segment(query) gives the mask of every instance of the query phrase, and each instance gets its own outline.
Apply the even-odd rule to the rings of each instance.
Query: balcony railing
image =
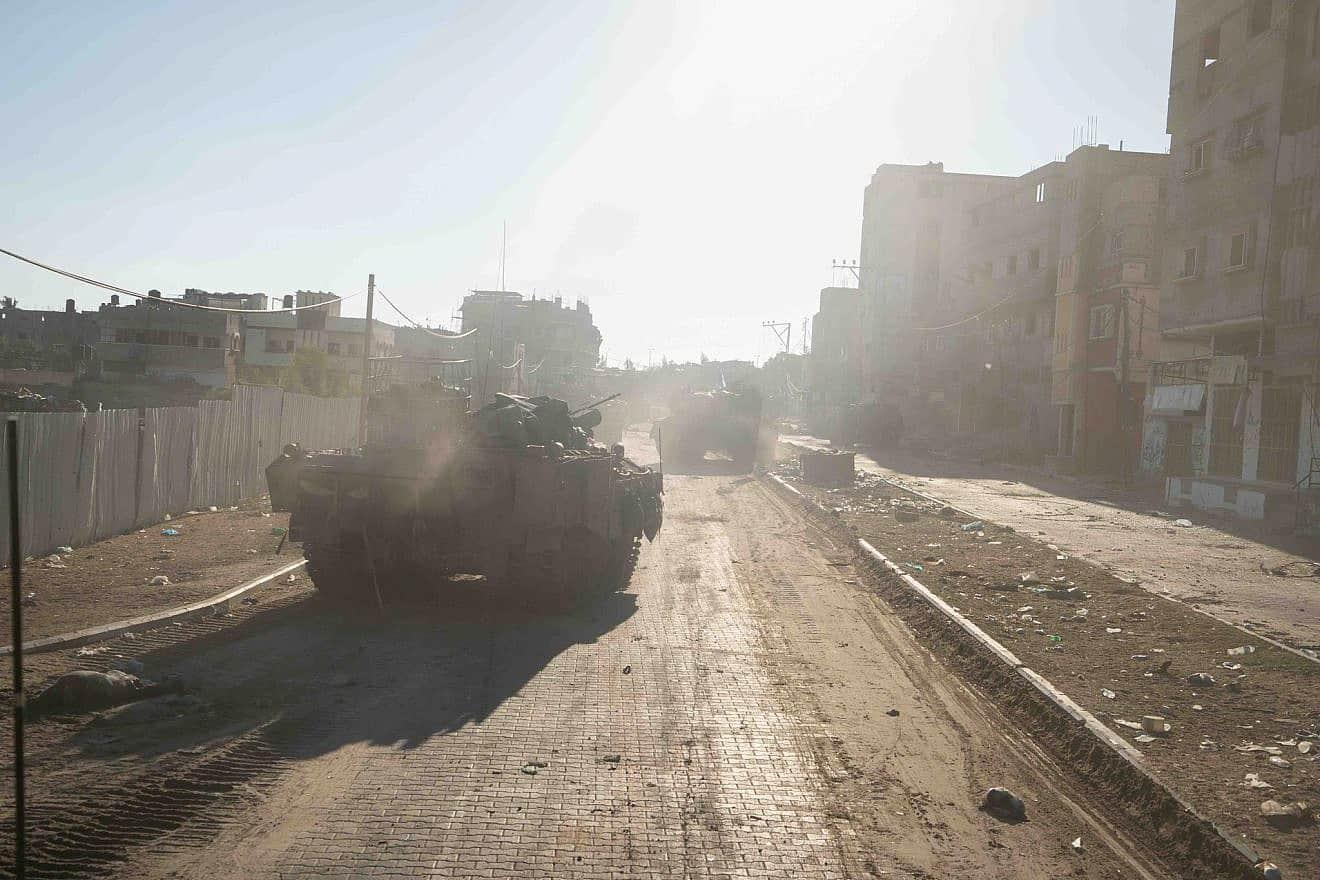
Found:
[[[1208,382],[1211,358],[1205,357],[1177,361],[1155,362],[1151,363],[1151,382],[1152,386],[1203,383]]]

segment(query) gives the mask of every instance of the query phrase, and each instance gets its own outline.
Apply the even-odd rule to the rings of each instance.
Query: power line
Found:
[[[315,304],[275,309],[231,309],[223,307],[205,305],[147,295],[52,266],[9,250],[0,248],[0,252],[10,257],[61,276],[116,293],[173,307],[181,307],[204,311],[214,311],[235,314],[264,314],[287,313],[326,307],[345,301],[361,294],[357,293],[342,297],[338,297]]]
[[[402,312],[378,287],[376,291],[398,315],[418,329],[422,330],[432,336],[449,341],[454,341],[468,338],[477,332],[477,327],[466,332],[452,335],[436,332]]]

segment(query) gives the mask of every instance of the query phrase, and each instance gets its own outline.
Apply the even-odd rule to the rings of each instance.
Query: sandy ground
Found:
[[[1146,762],[1167,784],[1231,834],[1296,874],[1320,855],[1320,838],[1313,823],[1280,828],[1261,817],[1262,801],[1320,803],[1320,774],[1315,763],[1320,747],[1320,666],[1121,580],[1097,566],[1016,531],[987,521],[973,529],[968,518],[863,474],[852,488],[828,489],[802,483],[795,459],[780,464],[776,471],[824,507],[837,511],[861,536],[908,571],[1143,752]],[[1170,734],[1152,737],[1130,727],[1148,715],[1161,717],[1173,727]],[[1189,675],[1208,672],[1214,679],[1204,687],[1189,683]],[[1272,763],[1269,751],[1241,751],[1251,745],[1272,749],[1280,762]],[[1268,788],[1243,785],[1252,773]],[[1231,653],[1245,646],[1251,653]]]
[[[374,876],[1104,878],[1169,875],[1126,856],[1127,847],[1077,803],[1082,802],[988,705],[942,669],[861,585],[847,554],[755,480],[743,476],[670,476],[664,532],[643,553],[628,589],[565,614],[530,616],[510,608],[350,617],[310,602],[279,623],[246,629],[189,653],[142,657],[144,662],[191,683],[189,702],[104,715],[92,724],[70,724],[45,741],[34,798],[47,874],[75,865],[72,876],[206,877]],[[1026,800],[1029,822],[1009,824],[977,810],[990,785],[1007,785]],[[117,829],[115,834],[79,834],[90,827]],[[1086,845],[1080,856],[1068,844],[1079,835]]]
[[[24,637],[35,638],[69,632],[160,611],[217,594],[301,557],[300,547],[286,543],[279,557],[274,552],[281,539],[271,531],[288,527],[288,513],[271,513],[267,500],[215,512],[202,511],[72,550],[67,554],[31,559],[24,568]],[[7,588],[0,597],[0,616],[9,617],[10,594]],[[169,585],[152,585],[151,580],[159,575],[168,578]],[[164,529],[174,529],[179,535],[162,535]],[[7,628],[2,642],[9,643]]]
[[[1138,579],[1147,590],[1163,591],[1226,620],[1248,626],[1293,646],[1320,650],[1320,578],[1277,577],[1261,570],[1288,562],[1314,560],[1320,556],[1303,556],[1296,540],[1261,533],[1248,524],[1208,520],[1191,511],[1170,511],[1147,493],[1035,475],[1027,476],[1020,470],[920,457],[904,452],[876,451],[874,457],[858,454],[857,468],[876,473],[989,519],[1054,544],[1070,555],[1082,558],[1123,576]],[[808,437],[785,436],[783,441],[824,448],[825,441]],[[1195,525],[1188,529],[1172,524],[1175,518],[1188,517]],[[1156,516],[1156,509],[1172,516]]]

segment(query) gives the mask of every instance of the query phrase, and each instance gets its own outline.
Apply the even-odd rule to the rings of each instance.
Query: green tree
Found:
[[[294,351],[292,363],[285,372],[280,384],[287,391],[306,393],[318,396],[345,396],[348,391],[348,381],[341,371],[331,369],[327,354],[320,349],[309,347],[299,347]]]

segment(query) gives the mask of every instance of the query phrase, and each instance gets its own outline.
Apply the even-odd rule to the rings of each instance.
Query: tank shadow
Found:
[[[151,674],[178,675],[188,685],[188,700],[182,704],[161,703],[158,712],[141,703],[125,712],[121,721],[114,713],[95,720],[73,736],[72,744],[86,756],[137,754],[145,758],[179,750],[203,749],[222,739],[259,736],[264,746],[284,758],[303,761],[357,742],[411,750],[428,741],[485,722],[511,698],[528,688],[553,659],[577,646],[597,642],[637,612],[636,595],[613,592],[564,612],[551,613],[514,602],[465,600],[451,608],[402,607],[349,611],[323,603],[300,619],[219,645],[203,654],[178,658],[141,656]]]

